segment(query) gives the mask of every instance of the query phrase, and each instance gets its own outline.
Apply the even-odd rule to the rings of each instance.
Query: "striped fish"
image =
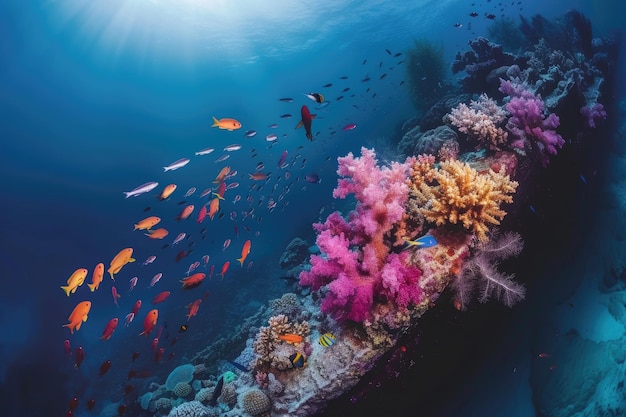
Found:
[[[319,344],[323,346],[324,347],[328,347],[334,344],[336,340],[335,336],[331,333],[326,333],[319,337]]]

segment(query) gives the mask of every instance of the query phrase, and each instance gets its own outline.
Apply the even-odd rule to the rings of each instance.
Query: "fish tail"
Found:
[[[113,272],[109,272],[110,274],[111,279],[114,280],[115,280]]]
[[[61,290],[62,288],[68,297],[70,296],[70,292],[71,290],[69,286],[61,286]]]
[[[213,125],[210,127],[214,127],[219,126],[219,120],[217,119],[213,116],[212,115],[213,121]]]
[[[243,268],[244,259],[243,256],[242,258],[237,258],[237,262],[238,260]]]
[[[87,285],[91,292],[94,292],[96,288],[96,285],[94,284],[87,284]]]

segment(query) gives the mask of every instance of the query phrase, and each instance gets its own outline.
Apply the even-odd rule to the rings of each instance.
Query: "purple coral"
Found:
[[[528,146],[538,151],[541,161],[544,166],[548,165],[550,155],[555,155],[565,142],[563,138],[554,130],[559,126],[559,117],[552,112],[545,118],[544,113],[544,102],[540,97],[536,96],[522,84],[501,79],[500,91],[511,98],[505,106],[511,115],[507,123],[506,127],[517,139],[510,144],[520,149],[524,149]]]
[[[591,106],[586,106],[582,107],[580,111],[581,115],[585,118],[585,123],[587,127],[592,128],[596,128],[596,120],[602,119],[606,119],[607,115],[606,111],[604,110],[604,106],[600,103],[596,103]]]
[[[345,157],[339,158],[338,174],[342,177],[333,193],[334,198],[344,198],[353,193],[358,201],[355,211],[350,212],[347,221],[337,212],[331,214],[323,224],[318,223],[313,226],[319,233],[316,242],[323,255],[311,255],[311,270],[300,273],[300,284],[316,290],[323,286],[329,285],[320,308],[337,319],[361,322],[369,318],[376,298],[385,298],[404,308],[411,303],[418,303],[423,299],[418,283],[421,272],[417,268],[407,264],[407,256],[391,253],[392,247],[397,243],[392,236],[392,229],[403,217],[405,204],[408,197],[408,187],[405,181],[411,159],[402,164],[395,162],[389,167],[379,167],[373,150],[361,148],[361,158],[356,158],[350,153]]]

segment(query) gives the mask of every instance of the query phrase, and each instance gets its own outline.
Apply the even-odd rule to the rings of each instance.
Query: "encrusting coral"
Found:
[[[279,337],[288,334],[301,336],[303,340],[307,338],[310,333],[309,325],[306,321],[295,323],[290,323],[287,316],[281,314],[272,317],[268,320],[269,326],[260,328],[253,345],[257,356],[255,368],[261,368],[270,367],[282,370],[290,368],[291,363],[288,356],[296,350],[290,349],[284,351],[279,348],[287,343]]]
[[[487,234],[490,225],[498,225],[507,213],[499,207],[503,203],[509,203],[513,202],[512,195],[519,184],[515,181],[510,180],[509,176],[504,174],[503,167],[498,173],[490,169],[485,173],[480,173],[472,168],[469,164],[454,160],[449,160],[441,163],[434,173],[434,179],[433,184],[423,180],[421,172],[424,168],[419,167],[418,174],[412,176],[411,183],[413,194],[418,200],[421,213],[427,221],[432,222],[439,226],[449,223],[454,224],[461,224],[464,228],[473,232],[480,241],[484,242],[489,239]]]

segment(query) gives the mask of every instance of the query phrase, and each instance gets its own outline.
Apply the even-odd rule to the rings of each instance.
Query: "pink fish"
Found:
[[[213,188],[208,188],[206,189],[202,192],[200,196],[201,198],[206,197],[206,196],[211,194],[213,190],[211,189]]]
[[[288,151],[286,150],[284,150],[278,162],[278,167],[282,169],[282,168],[286,167],[285,162],[288,155]]]
[[[223,251],[224,251],[230,246],[231,240],[232,239],[226,239],[223,244]]]
[[[208,264],[209,260],[209,255],[205,255],[202,257],[203,267],[204,268],[206,268]]]
[[[214,270],[215,265],[213,263],[210,268],[209,274],[209,278],[211,278],[213,276]]]
[[[186,233],[185,232],[181,232],[175,239],[172,244],[172,246],[177,244],[181,241],[186,237]]]
[[[129,292],[133,292],[132,291],[135,287],[138,281],[138,277],[136,276],[130,279],[130,285]]]
[[[162,277],[163,274],[162,273],[158,273],[153,277],[149,286],[149,287],[153,287]]]
[[[125,325],[128,326],[131,324],[134,319],[135,315],[132,311],[131,313],[127,314],[125,318]]]
[[[197,188],[193,187],[191,188],[186,192],[184,196],[185,198],[190,196],[195,193],[196,189]]]
[[[237,215],[236,211],[231,211],[229,216],[231,221],[235,221],[237,216]]]
[[[226,190],[228,190],[233,189],[239,187],[240,184],[237,182],[232,182],[228,184],[227,183]]]
[[[200,262],[197,261],[193,263],[188,267],[188,269],[186,273],[187,276],[200,266]]]
[[[198,215],[197,222],[198,223],[202,223],[206,217],[207,213],[207,209],[206,205],[203,205],[200,210]]]
[[[119,309],[119,306],[117,300],[119,298],[121,298],[121,296],[119,295],[115,286],[112,286],[112,294],[115,306],[116,305]]]
[[[69,339],[66,339],[64,342],[64,347],[65,353],[67,356],[71,356],[72,351],[71,348],[71,344]]]
[[[236,202],[240,201],[241,197],[240,195],[236,195],[234,198],[233,203],[238,203]]]
[[[342,130],[347,131],[355,129],[357,126],[356,124],[352,123],[345,125]]]
[[[151,255],[146,259],[142,265],[143,266],[145,266],[152,263],[156,260],[156,256],[155,255]]]
[[[132,310],[132,314],[135,315],[137,315],[142,305],[142,301],[141,300],[137,300],[134,305]]]

